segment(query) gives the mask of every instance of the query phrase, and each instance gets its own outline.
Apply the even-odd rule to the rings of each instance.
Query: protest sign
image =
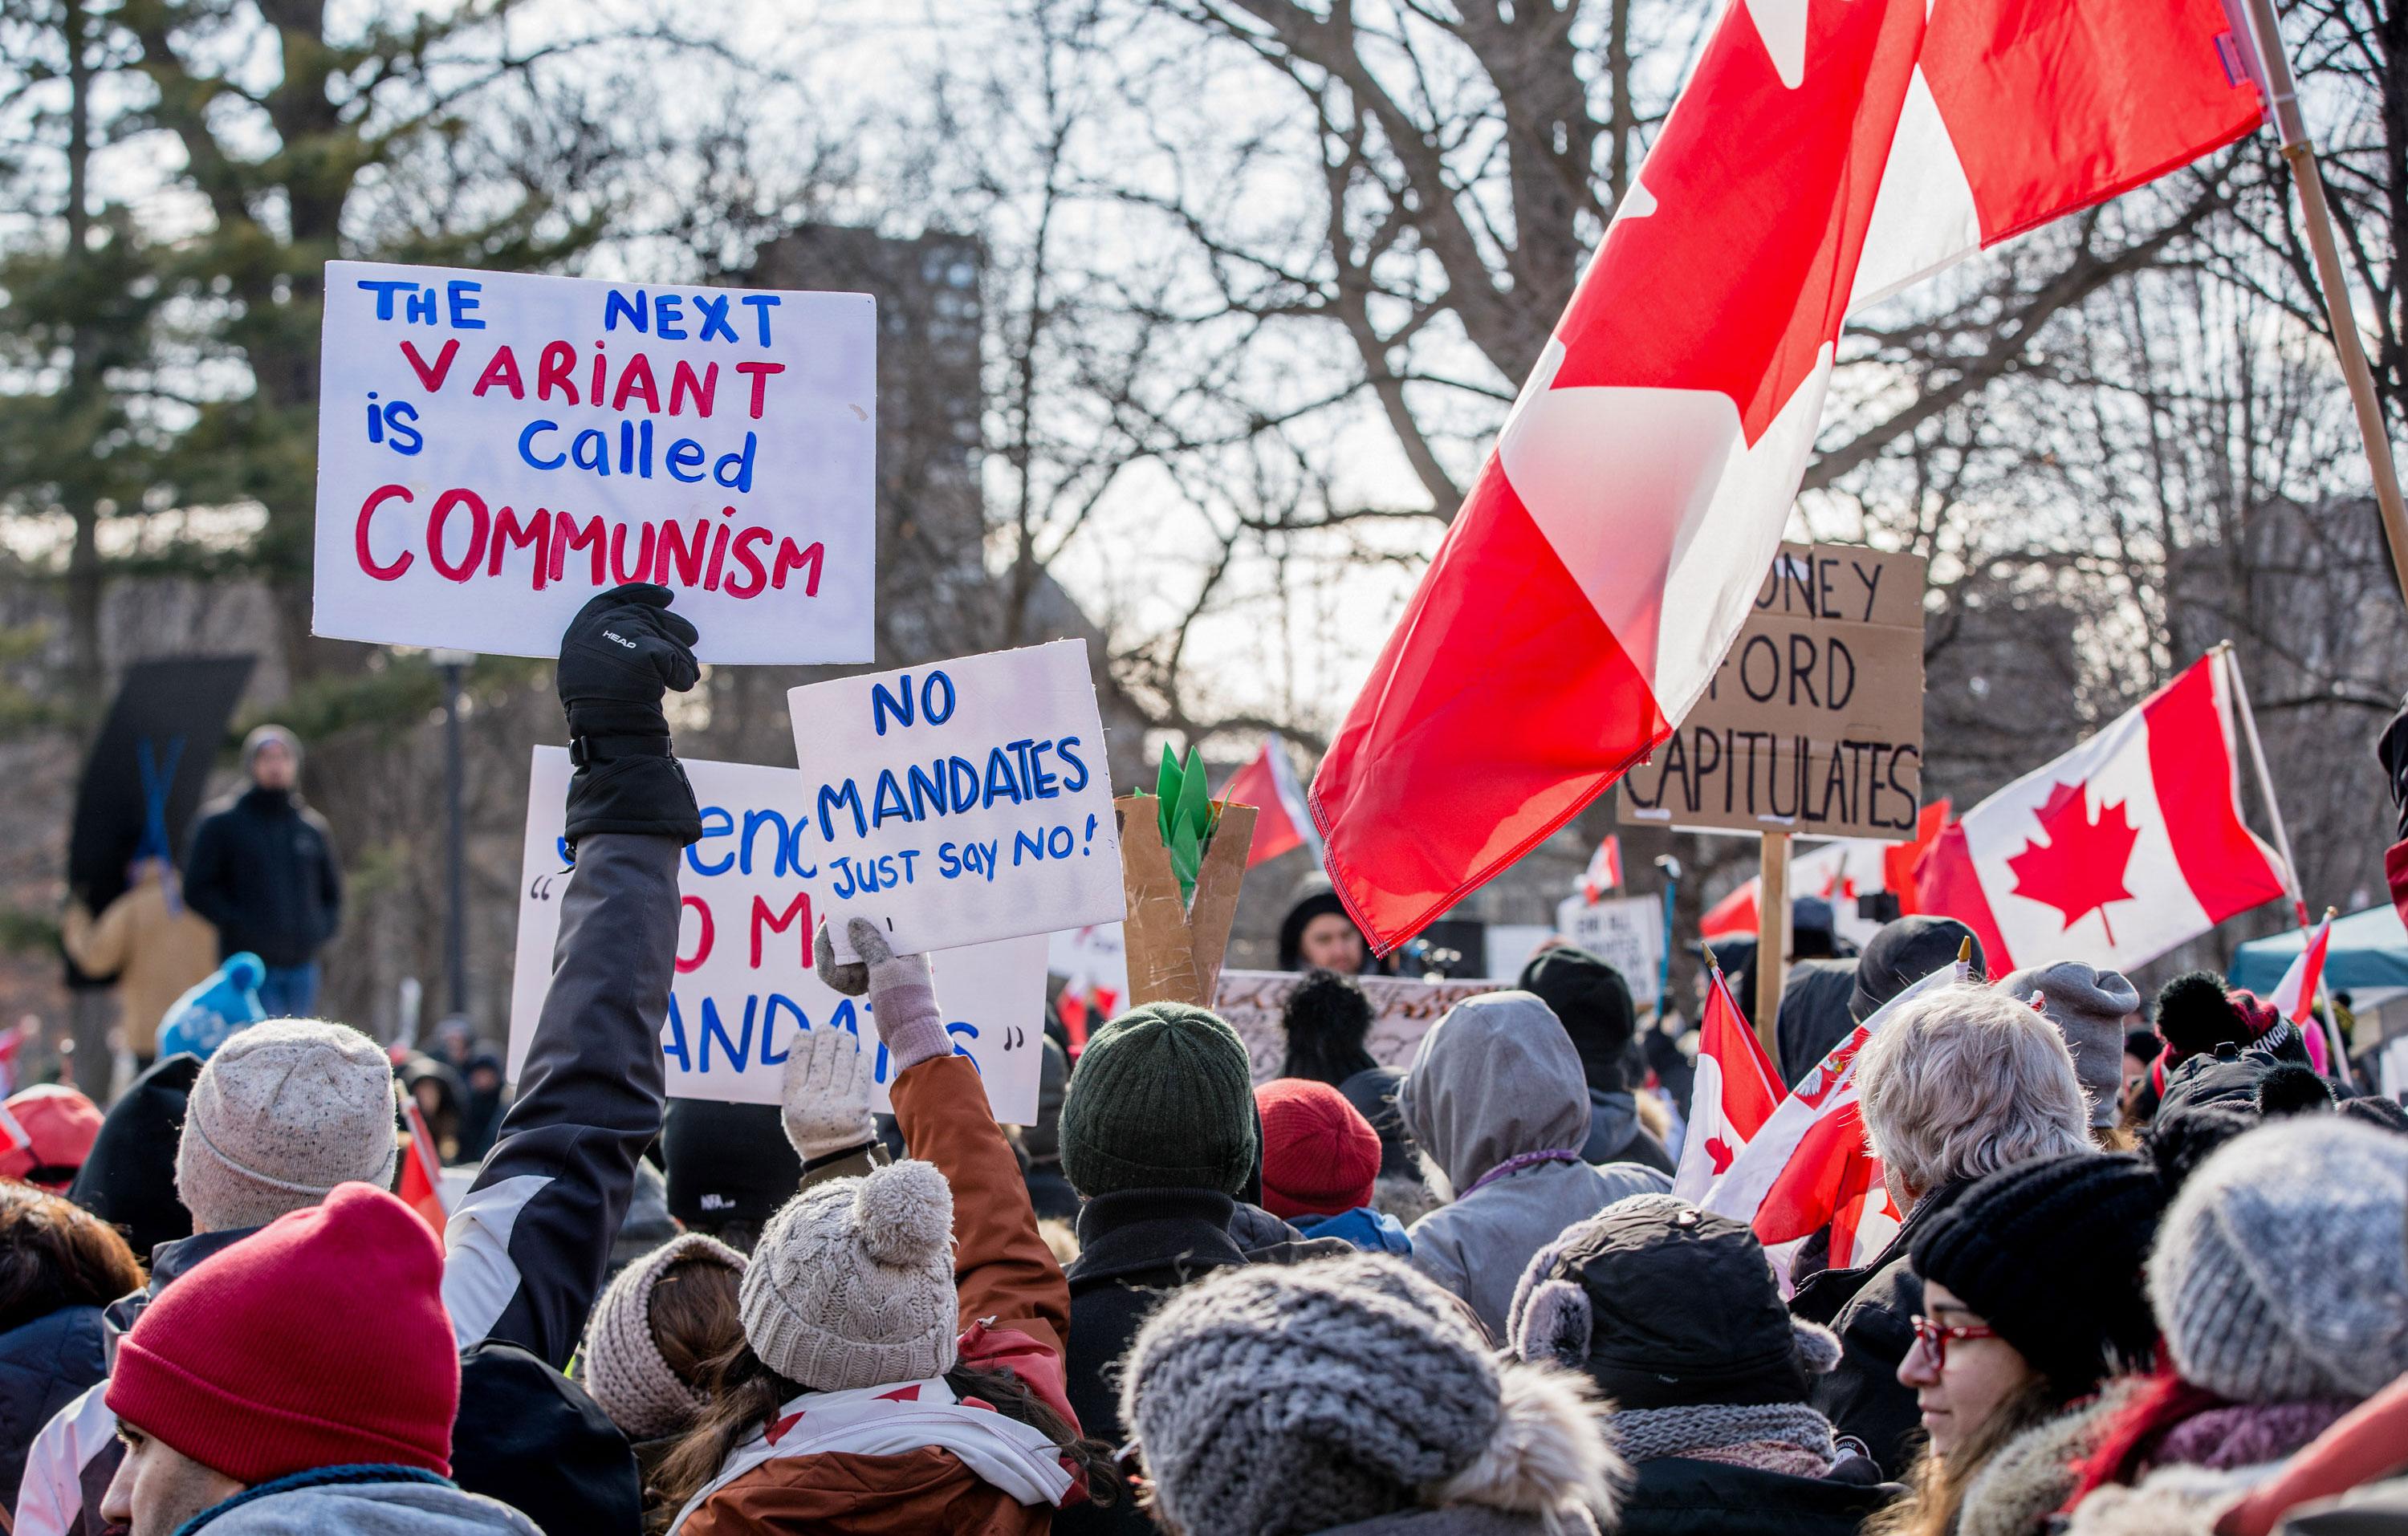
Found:
[[[1709,691],[1671,737],[1623,779],[1618,812],[1625,821],[1699,830],[1770,832],[1899,840],[1914,836],[1920,792],[1924,562],[1920,557],[1841,546],[1784,544],[1757,596],[1754,610],[1719,667]]]
[[[1217,987],[1258,808],[1237,805],[1217,806],[1216,829],[1197,870],[1192,898],[1183,902],[1168,853],[1159,834],[1157,798],[1140,794],[1115,801],[1124,852],[1124,891],[1128,915],[1124,926],[1130,1003],[1168,1001],[1206,1007]]]
[[[843,923],[857,914],[880,923],[906,953],[1118,921],[1125,915],[1119,847],[1099,714],[1083,641],[1064,641],[798,687],[789,693],[790,715],[809,798],[802,803],[805,852],[826,874],[819,889],[840,957],[851,957]]]
[[[812,941],[825,880],[824,867],[807,861],[801,811],[806,787],[796,770],[692,760],[682,763],[700,803],[704,837],[681,854],[680,878],[682,912],[670,1013],[661,1034],[671,1097],[778,1103],[781,1068],[797,1032],[811,1028],[850,1028],[876,1056],[872,1108],[885,1113],[891,1070],[867,998],[846,998],[821,983],[812,966]],[[930,956],[937,994],[957,1050],[977,1064],[997,1120],[1027,1125],[1036,1113],[1045,999],[1047,939],[1035,936],[948,950]],[[549,981],[562,903],[572,879],[561,843],[570,765],[565,749],[538,746],[533,754],[508,1062],[509,1079],[518,1080]]]
[[[1492,980],[1450,980],[1440,982],[1369,975],[1358,977],[1374,1016],[1366,1049],[1380,1065],[1409,1069],[1423,1036],[1454,1005],[1469,998],[1510,987],[1511,983]],[[1277,1077],[1286,1050],[1282,1015],[1287,999],[1304,977],[1293,972],[1223,970],[1213,1009],[1234,1027],[1248,1049],[1254,1080],[1259,1083]]]
[[[873,655],[876,304],[866,294],[719,289],[337,261],[325,266],[313,632],[332,638],[551,656],[569,618],[590,596],[625,581],[652,581],[679,589],[678,606],[701,630],[701,660],[734,663],[859,662]]]
[[[1604,900],[1592,904],[1577,894],[1558,904],[1557,928],[1572,944],[1604,959],[1622,974],[1635,999],[1652,999],[1658,989],[1665,942],[1663,901],[1655,897],[1637,897]]]

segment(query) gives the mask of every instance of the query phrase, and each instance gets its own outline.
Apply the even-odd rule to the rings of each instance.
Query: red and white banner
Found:
[[[1994,794],[1944,831],[1917,868],[1923,910],[1962,920],[1980,937],[1990,973],[2071,959],[2128,972],[2237,913],[2286,894],[2278,856],[2242,822],[2229,677],[2213,653],[2072,751]]]
[[[1725,11],[1426,574],[1322,763],[1311,797],[1334,883],[1376,950],[1383,955],[1560,826],[1667,737],[1709,684],[1771,563],[1814,440],[1843,319],[1970,253],[2166,173],[2254,128],[2261,105],[2218,0],[1736,0]]]
[[[1880,1165],[1866,1139],[1856,1084],[1856,1059],[1871,1034],[1907,1002],[1933,989],[1966,979],[1966,968],[1953,962],[1916,982],[1873,1013],[1801,1079],[1699,1203],[1703,1208],[1747,1221],[1785,1273],[1793,1245],[1828,1226],[1830,1229],[1829,1267],[1840,1270],[1861,1264],[1886,1245],[1903,1221],[1888,1195]]]
[[[1618,836],[1610,834],[1601,842],[1589,862],[1581,880],[1581,893],[1587,904],[1594,905],[1601,901],[1607,894],[1621,887],[1623,881],[1621,855]]]
[[[1703,1199],[1716,1179],[1725,1174],[1768,1122],[1785,1095],[1773,1066],[1730,995],[1726,976],[1716,967],[1711,973],[1709,993],[1701,1020],[1689,1120],[1672,1193],[1694,1203]]]
[[[1258,811],[1246,862],[1249,868],[1299,847],[1309,847],[1317,861],[1322,855],[1322,840],[1312,821],[1305,795],[1295,775],[1283,739],[1275,735],[1268,737],[1258,754],[1225,784],[1220,797],[1226,802],[1256,806]]]
[[[440,1241],[444,1236],[449,1213],[443,1197],[442,1164],[433,1135],[417,1104],[412,1100],[404,1104],[409,1133],[408,1143],[402,1159],[397,1197],[423,1219]]]
[[[2300,954],[2288,968],[2268,1001],[2284,1016],[2300,1026],[2313,1039],[2321,1031],[2309,1023],[2327,956],[2332,917],[2330,912],[2312,931]]]

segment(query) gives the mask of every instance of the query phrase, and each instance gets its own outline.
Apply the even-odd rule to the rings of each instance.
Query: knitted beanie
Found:
[[[1370,1255],[1299,1265],[1227,1268],[1176,1292],[1142,1328],[1125,1358],[1121,1408],[1152,1477],[1156,1515],[1176,1529],[1226,1536],[1326,1530],[1426,1504],[1480,1506],[1549,1518],[1584,1507],[1609,1513],[1608,1478],[1617,1466],[1577,1377],[1541,1367],[1495,1361],[1455,1301],[1393,1257]]]
[[[580,1376],[589,1393],[630,1440],[654,1439],[689,1426],[705,1406],[706,1399],[676,1375],[661,1352],[651,1325],[650,1305],[654,1289],[672,1266],[688,1261],[721,1266],[740,1276],[747,1268],[745,1256],[707,1234],[690,1233],[679,1237],[626,1267],[605,1289],[593,1311],[580,1353]]]
[[[746,1337],[760,1360],[789,1380],[816,1390],[836,1391],[936,1377],[953,1369],[958,1328],[952,1235],[953,1198],[943,1175],[932,1164],[904,1159],[858,1178],[836,1179],[806,1190],[776,1213],[764,1229],[740,1283],[739,1308]]]
[[[192,1459],[251,1486],[317,1467],[399,1463],[447,1475],[461,1369],[452,1325],[441,1299],[443,1253],[423,1222],[394,1197],[364,1184],[350,1184],[209,1256],[155,1297],[120,1344],[105,1401],[117,1415]]]
[[[187,989],[166,1011],[157,1025],[157,1051],[162,1056],[187,1054],[208,1060],[233,1035],[266,1018],[257,990],[266,972],[262,959],[247,950],[229,956],[217,970]]]
[[[2142,1269],[2167,1199],[2157,1171],[2139,1156],[2073,1153],[2019,1164],[1982,1177],[1929,1221],[1917,1223],[1910,1252],[1916,1274],[1945,1286],[1996,1328],[2058,1393],[2069,1398],[2086,1395],[2115,1369],[2142,1366],[2155,1343],[2157,1329],[2143,1287]]]
[[[1334,1216],[1368,1205],[1382,1165],[1382,1144],[1378,1134],[1340,1091],[1326,1084],[1298,1079],[1278,1079],[1254,1090],[1263,1134],[1263,1207],[1285,1221],[1311,1215]]]
[[[2280,1120],[2230,1141],[2200,1165],[2173,1200],[2147,1266],[2149,1295],[2176,1367],[2186,1380],[2241,1403],[2270,1403],[2316,1398],[2362,1399],[2408,1371],[2408,1140],[2327,1114]]]
[[[1629,987],[1618,970],[1603,958],[1577,947],[1559,945],[1535,955],[1523,969],[1516,986],[1543,999],[1572,1041],[1590,1087],[1612,1093],[1629,1086],[1623,1057],[1636,1032],[1636,1013]]]
[[[191,1091],[177,1156],[176,1187],[200,1232],[258,1226],[324,1199],[337,1184],[352,1180],[390,1187],[396,1159],[396,1111],[392,1067],[384,1053],[364,1035],[342,1025],[300,1020],[257,1024],[234,1036],[205,1063]]]
[[[2089,1124],[2097,1127],[2114,1124],[2121,1080],[2125,1017],[2138,1012],[2141,999],[2136,986],[2118,971],[2096,969],[2076,960],[2016,970],[1994,988],[2016,1002],[2030,1003],[2037,994],[2042,1011],[2064,1036],[2090,1105]]]
[[[1090,1197],[1142,1188],[1199,1188],[1235,1195],[1250,1180],[1257,1150],[1250,1061],[1243,1042],[1227,1024],[1206,1009],[1165,1001],[1140,1006],[1112,1020],[1092,1037],[1072,1071],[1059,1130],[1063,1170],[1080,1194]]]

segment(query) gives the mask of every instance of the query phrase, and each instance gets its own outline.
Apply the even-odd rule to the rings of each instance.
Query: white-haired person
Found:
[[[1914,1342],[1914,1320],[1922,1311],[1922,1288],[1908,1256],[1918,1230],[1974,1180],[2022,1162],[2090,1151],[2088,1104],[2064,1038],[2042,1012],[1977,985],[1958,984],[1910,1000],[1876,1026],[1856,1058],[1856,1080],[1866,1132],[1905,1223],[1888,1246],[1865,1266],[1816,1274],[1799,1286],[1790,1304],[1794,1315],[1832,1328],[1843,1346],[1840,1366],[1815,1383],[1815,1402],[1842,1435],[1859,1441],[1890,1479],[1899,1478],[1914,1463],[1920,1440],[1915,1395],[1897,1380],[1898,1367]]]

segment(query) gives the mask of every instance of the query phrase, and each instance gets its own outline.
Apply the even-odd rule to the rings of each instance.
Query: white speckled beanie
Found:
[[[347,1026],[319,1021],[291,1020],[257,1024],[231,1037],[204,1065],[190,1093],[177,1156],[176,1189],[200,1232],[260,1226],[290,1212],[316,1206],[341,1183],[357,1181],[390,1189],[396,1160],[396,1106],[392,1068],[383,1052],[365,1035]]]
[[[716,1263],[740,1277],[748,1268],[744,1255],[708,1234],[688,1232],[629,1264],[604,1290],[592,1315],[579,1355],[579,1373],[591,1395],[619,1428],[632,1441],[652,1440],[689,1427],[706,1405],[705,1398],[675,1374],[661,1352],[651,1325],[650,1301],[662,1278],[678,1263]]]
[[[933,1164],[904,1159],[858,1179],[835,1180],[810,1189],[781,1208],[764,1227],[741,1283],[738,1301],[746,1337],[760,1359],[781,1375],[814,1390],[837,1391],[934,1377],[953,1369],[959,1326],[952,1239],[953,1200],[949,1184]]]

